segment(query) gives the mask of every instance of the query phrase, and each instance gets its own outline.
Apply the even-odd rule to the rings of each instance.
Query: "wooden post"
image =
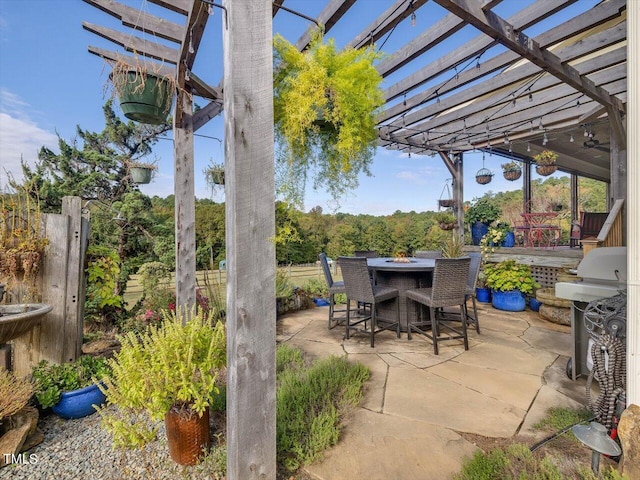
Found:
[[[640,214],[640,166],[637,161],[640,156],[640,137],[636,133],[640,127],[640,2],[632,1],[627,3],[627,51],[628,59],[627,68],[628,74],[627,131],[634,132],[628,139],[628,158],[632,159],[628,164],[627,179],[628,185],[626,214],[628,238],[626,243],[628,249],[627,266],[627,284],[628,288],[627,305],[627,404],[640,405]]]
[[[272,58],[272,2],[268,0],[224,0],[227,15],[223,19],[225,143],[226,231],[227,273],[227,476],[231,480],[276,479],[275,420],[275,261],[275,221]]]
[[[83,233],[82,198],[77,197],[63,197],[62,202],[62,214],[68,216],[69,220],[68,243],[68,266],[66,278],[65,325],[64,347],[62,356],[63,362],[73,362],[81,353],[83,334],[84,294],[84,260],[86,252],[88,237],[88,232]]]
[[[531,209],[531,167],[532,169],[531,163],[527,162],[523,162],[523,206],[522,213],[530,213]]]
[[[192,120],[193,102],[191,97],[184,90],[180,90],[177,96],[176,105],[176,110],[180,109],[182,114],[174,116],[182,120],[180,125],[174,124],[174,156],[175,160],[174,171],[175,217],[175,247],[176,257],[175,272],[176,308],[189,310],[196,302],[196,271],[195,210],[194,159],[193,125]]]
[[[455,173],[453,182],[453,196],[455,203],[454,210],[457,221],[457,233],[462,240],[464,233],[464,200],[463,189],[464,183],[463,178],[463,153],[459,153],[454,156]]]

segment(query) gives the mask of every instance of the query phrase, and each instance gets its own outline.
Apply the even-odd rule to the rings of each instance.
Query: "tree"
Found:
[[[39,194],[42,210],[46,212],[59,211],[63,196],[79,196],[86,200],[98,200],[109,205],[121,199],[124,194],[137,189],[137,185],[132,182],[128,169],[129,164],[149,155],[159,135],[171,128],[169,124],[153,126],[121,121],[116,115],[110,99],[103,107],[105,122],[105,129],[99,133],[87,131],[77,125],[77,137],[68,143],[58,135],[59,155],[44,146],[40,149],[37,162],[33,168],[23,161],[21,165],[24,177],[23,183],[27,190]],[[14,188],[21,186],[11,178],[9,184]]]

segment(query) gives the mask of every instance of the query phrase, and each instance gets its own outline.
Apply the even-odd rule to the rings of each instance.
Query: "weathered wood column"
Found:
[[[192,98],[185,91],[180,91],[177,96],[176,105],[176,110],[180,109],[181,113],[174,118],[174,158],[175,234],[175,244],[176,266],[175,270],[176,302],[176,307],[189,309],[196,304],[196,258],[195,213],[194,159],[193,120],[192,122],[193,103]],[[177,124],[178,117],[182,121]]]
[[[272,4],[271,0],[224,0],[227,22],[223,21],[224,73],[225,155],[227,286],[227,477],[231,480],[276,479],[275,380],[275,246],[271,239],[275,236],[275,209],[273,115]]]
[[[640,137],[637,133],[640,129],[640,6],[640,2],[632,1],[627,3],[627,63],[628,78],[627,131],[634,133],[628,137],[628,158],[633,160],[628,162],[627,183],[627,206],[626,210],[628,259],[627,330],[627,403],[640,405],[640,214],[640,165],[638,161],[640,157]]]

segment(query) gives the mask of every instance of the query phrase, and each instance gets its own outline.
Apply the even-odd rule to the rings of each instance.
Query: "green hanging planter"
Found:
[[[136,166],[131,166],[130,171],[132,182],[138,184],[149,184],[151,180],[153,171],[156,167],[152,165],[147,166],[145,165],[138,165]]]
[[[142,123],[156,125],[165,123],[171,108],[173,98],[172,83],[164,77],[151,73],[142,73],[131,70],[131,71],[112,73],[110,77],[113,83],[120,102],[120,107],[126,118]]]

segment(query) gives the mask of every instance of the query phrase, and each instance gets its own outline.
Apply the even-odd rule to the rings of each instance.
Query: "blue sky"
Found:
[[[7,171],[20,178],[20,158],[33,165],[40,147],[45,146],[57,151],[57,133],[68,142],[74,141],[77,125],[92,131],[102,131],[104,124],[101,107],[106,100],[105,85],[109,71],[102,59],[87,52],[88,45],[119,51],[120,47],[84,30],[83,21],[124,30],[116,19],[79,0],[0,0],[0,189],[6,187]],[[372,167],[372,177],[360,176],[360,188],[343,198],[337,210],[328,193],[307,188],[305,210],[320,204],[326,212],[364,213],[380,215],[401,211],[437,210],[437,202],[450,175],[438,157],[408,155],[379,148]],[[196,133],[195,149],[196,197],[223,201],[224,194],[210,192],[200,174],[211,161],[222,162],[224,155],[223,145],[212,137],[223,139],[223,117],[217,117]],[[222,75],[222,60],[220,28],[221,11],[215,11],[205,33],[194,69],[195,74],[212,84],[217,85]],[[497,174],[489,185],[480,185],[475,182],[475,172],[482,167],[482,154],[465,155],[465,201],[488,192],[520,189],[520,182],[508,182],[502,178],[500,166],[505,160],[497,156],[486,156],[485,165]],[[171,139],[162,139],[153,150],[160,169],[152,183],[141,188],[144,194],[166,196],[173,193],[173,149]],[[392,3],[387,0],[368,0],[348,14],[349,24],[330,32],[339,45],[351,39]],[[429,26],[441,16],[438,5],[428,2],[417,14],[416,27],[411,27],[407,20],[390,35],[383,50],[392,52]],[[281,11],[274,22],[274,32],[295,41],[308,25],[306,21]],[[285,5],[315,17],[326,1],[288,0]],[[498,13],[506,17],[532,0],[508,0]],[[121,2],[152,14],[165,11],[140,0],[121,0]],[[463,29],[452,42],[473,38],[478,32]],[[384,88],[394,83],[405,70],[385,79]],[[437,51],[423,55],[425,63],[432,61]],[[196,99],[202,107],[206,102]]]

